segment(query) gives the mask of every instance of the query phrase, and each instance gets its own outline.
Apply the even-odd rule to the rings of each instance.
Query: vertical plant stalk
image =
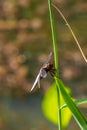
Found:
[[[53,45],[54,53],[54,58],[56,71],[56,76],[57,78],[59,74],[58,69],[58,59],[57,48],[57,44],[55,31],[54,22],[53,12],[52,8],[52,4],[51,0],[48,0],[49,9],[50,17],[50,21],[52,34]]]
[[[59,75],[58,62],[58,58],[57,47],[57,43],[55,30],[54,23],[54,19],[53,15],[52,4],[51,0],[48,0],[49,9],[50,17],[51,28],[52,34],[53,45],[54,53],[55,67],[56,71],[56,75],[57,79]],[[58,111],[58,119],[59,123],[58,121],[59,126],[59,130],[63,129],[62,128],[62,124],[61,115],[60,102],[60,90],[58,84],[56,83],[57,93],[58,107],[59,108]],[[54,81],[56,82],[56,80]]]

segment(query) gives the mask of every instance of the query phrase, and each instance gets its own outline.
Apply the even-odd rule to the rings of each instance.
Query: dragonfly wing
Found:
[[[40,89],[40,77],[39,75],[38,82],[38,86]]]
[[[40,84],[40,73],[37,76],[36,79],[31,89],[30,92],[34,89],[37,83],[38,83],[39,86],[41,86],[39,85]],[[39,83],[38,82],[39,82]]]
[[[52,57],[53,53],[51,51],[50,54],[48,56],[48,61],[50,61]]]
[[[43,69],[40,69],[38,80],[38,86],[40,89],[40,79],[43,78],[42,72],[43,74]]]
[[[51,60],[53,53],[51,51],[50,54],[48,56],[47,61],[44,61],[46,62],[42,65],[44,66],[44,65],[49,63]]]

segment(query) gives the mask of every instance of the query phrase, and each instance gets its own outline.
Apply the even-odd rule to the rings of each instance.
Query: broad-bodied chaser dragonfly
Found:
[[[47,73],[50,72],[51,76],[54,76],[55,72],[55,68],[53,67],[53,63],[51,63],[52,53],[51,51],[48,57],[47,61],[45,61],[45,62],[40,69],[40,70],[33,85],[31,89],[30,88],[30,92],[34,89],[37,84],[38,84],[39,89],[40,87],[40,81],[42,78],[46,78],[47,77]]]

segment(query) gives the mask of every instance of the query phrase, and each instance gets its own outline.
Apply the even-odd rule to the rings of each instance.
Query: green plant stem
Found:
[[[53,12],[52,8],[52,4],[51,0],[48,0],[49,9],[50,17],[51,28],[52,34],[53,45],[54,53],[55,66],[56,72],[56,77],[60,76],[59,75],[58,62],[58,58],[57,47],[57,43],[55,31],[54,22]],[[60,102],[60,91],[58,86],[56,83],[57,92],[58,106],[59,110],[58,108],[58,118],[59,130],[62,130],[62,124],[61,115]],[[56,82],[56,81],[55,80],[55,82]]]
[[[52,34],[53,45],[54,53],[55,66],[56,70],[56,76],[57,78],[59,74],[58,69],[58,60],[57,47],[57,43],[55,31],[54,22],[53,12],[52,8],[52,4],[51,0],[48,0],[49,9],[50,17],[51,28]]]
[[[59,86],[56,81],[55,79],[56,84],[57,94],[58,106],[59,110],[58,108],[58,119],[59,123],[58,121],[59,126],[59,130],[62,130],[62,122],[61,115],[61,111],[60,106],[61,108],[60,101],[60,91]]]

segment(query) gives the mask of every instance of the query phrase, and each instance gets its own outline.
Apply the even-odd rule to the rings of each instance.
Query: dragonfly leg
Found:
[[[50,70],[50,73],[53,78],[55,75],[55,70],[57,69],[53,68],[54,69]]]

